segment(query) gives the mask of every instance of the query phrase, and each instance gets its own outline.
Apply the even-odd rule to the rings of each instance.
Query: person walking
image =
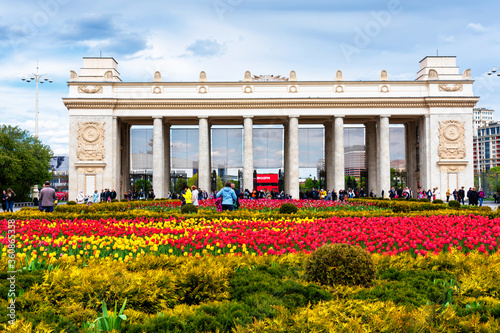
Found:
[[[12,189],[10,188],[7,189],[6,198],[6,204],[7,212],[13,212],[13,209],[14,199],[16,195]]]
[[[447,189],[446,194],[446,201],[448,204],[449,200],[451,194],[450,189]]]
[[[199,201],[198,203],[199,197],[199,192],[196,186],[194,185],[192,185],[191,188],[191,200],[193,205],[195,206],[199,206]]]
[[[239,203],[239,199],[241,195],[241,194],[240,190],[235,188],[235,184],[233,183],[231,183],[231,189],[235,192],[236,198],[235,202],[233,204],[235,210],[239,209],[240,205]]]
[[[92,198],[93,203],[97,203],[99,202],[100,196],[97,190],[95,190],[95,191]]]
[[[78,195],[77,196],[76,200],[77,204],[83,204],[85,201],[85,197],[83,193],[83,191],[80,191]]]
[[[482,188],[481,188],[478,193],[479,205],[480,206],[484,205],[483,204],[484,196],[484,192]]]
[[[223,211],[227,210],[232,211],[233,209],[233,205],[234,203],[237,199],[236,195],[233,189],[231,189],[231,183],[230,181],[226,181],[224,188],[223,188],[216,194],[216,198],[222,197],[222,209]]]
[[[458,192],[458,201],[461,202],[462,205],[465,205],[465,193],[464,186],[462,186],[460,190]]]
[[[3,212],[6,212],[7,210],[7,202],[6,204],[7,196],[5,189],[2,194],[2,208]]]
[[[192,202],[192,195],[191,191],[186,184],[184,185],[183,186],[180,194],[180,198],[183,206],[187,204],[191,204]]]
[[[50,213],[51,212],[53,212],[54,208],[54,203],[57,199],[57,196],[55,191],[56,190],[51,187],[50,186],[50,182],[46,181],[42,189],[40,190],[39,195],[40,206],[42,207],[42,211]]]

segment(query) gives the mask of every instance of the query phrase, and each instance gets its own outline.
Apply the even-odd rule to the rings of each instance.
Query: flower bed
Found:
[[[361,246],[370,252],[394,255],[403,252],[424,255],[429,252],[447,252],[453,247],[464,252],[475,250],[486,253],[497,253],[500,235],[499,219],[472,215],[468,216],[392,217],[356,217],[348,218],[334,217],[318,219],[283,218],[276,220],[232,219],[155,218],[113,219],[59,219],[51,220],[41,219],[19,220],[16,227],[17,235],[17,246],[21,258],[56,258],[64,256],[107,258],[127,261],[145,253],[150,253],[192,256],[228,254],[277,255],[299,252],[309,252],[326,243],[346,243]],[[0,222],[1,233],[2,257],[7,255],[7,219]]]

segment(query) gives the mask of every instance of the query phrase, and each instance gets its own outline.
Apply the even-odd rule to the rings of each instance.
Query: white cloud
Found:
[[[467,28],[468,28],[474,31],[475,32],[485,32],[487,30],[482,24],[478,23],[469,23],[468,25],[467,23]]]

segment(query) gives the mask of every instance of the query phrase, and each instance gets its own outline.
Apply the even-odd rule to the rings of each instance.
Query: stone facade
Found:
[[[390,186],[390,157],[389,124],[404,124],[406,136],[406,160],[408,185],[414,189],[439,187],[442,197],[448,188],[473,186],[472,111],[478,99],[473,93],[469,69],[460,75],[455,57],[426,57],[420,63],[420,70],[415,81],[390,81],[387,71],[381,71],[380,77],[373,81],[347,81],[341,71],[333,72],[331,81],[298,81],[296,72],[292,71],[289,78],[278,76],[252,76],[250,72],[245,72],[242,81],[228,82],[209,82],[205,72],[200,73],[199,80],[191,82],[162,82],[161,72],[151,73],[152,82],[137,83],[121,81],[117,62],[112,58],[85,58],[81,74],[71,71],[68,97],[63,99],[70,115],[70,168],[69,191],[70,199],[74,199],[79,191],[90,192],[106,188],[115,189],[122,197],[129,184],[130,160],[130,126],[135,125],[154,125],[153,156],[153,184],[157,197],[164,197],[170,189],[170,173],[169,134],[171,125],[199,125],[199,188],[210,189],[210,129],[212,125],[244,125],[244,161],[243,184],[253,184],[253,125],[283,124],[285,130],[284,149],[285,190],[297,199],[299,190],[298,124],[323,124],[325,128],[325,156],[327,189],[342,189],[344,182],[344,152],[343,133],[345,124],[364,124],[366,131],[366,162],[369,186],[368,190],[380,195],[383,189],[386,197]]]

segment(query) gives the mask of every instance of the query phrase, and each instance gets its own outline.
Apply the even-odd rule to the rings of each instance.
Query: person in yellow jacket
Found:
[[[183,206],[187,204],[191,204],[192,202],[192,193],[188,186],[186,185],[184,185],[181,192],[181,196],[182,206]]]
[[[451,194],[450,189],[447,189],[446,194],[446,202],[449,202],[449,198]]]

